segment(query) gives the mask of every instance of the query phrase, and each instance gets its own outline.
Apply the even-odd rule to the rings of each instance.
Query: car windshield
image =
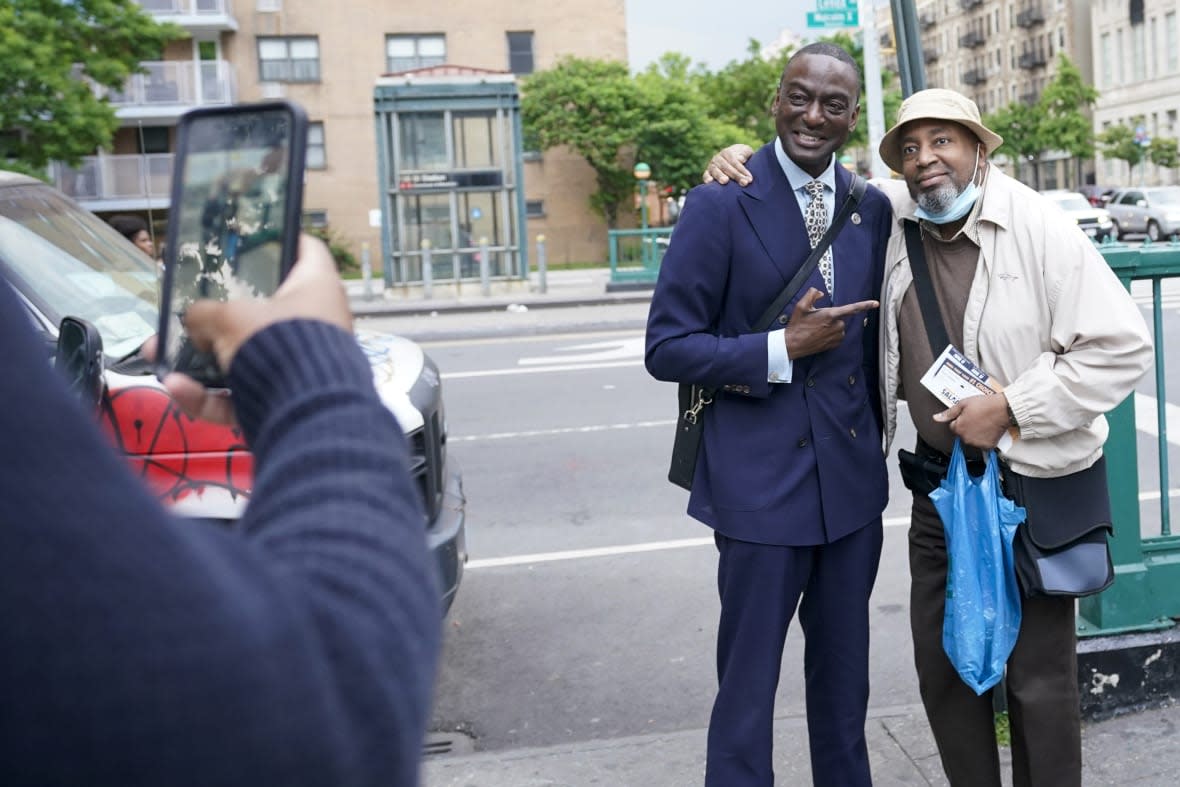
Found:
[[[106,356],[117,359],[132,353],[156,331],[158,308],[158,265],[94,215],[77,207],[49,187],[38,184],[22,184],[0,188],[0,272],[46,317],[56,325],[65,316],[79,317],[92,323],[102,336]]]
[[[1054,198],[1058,205],[1065,211],[1087,211],[1092,210],[1092,207],[1086,199],[1080,195],[1070,195],[1066,196],[1060,196]]]
[[[1171,206],[1180,206],[1180,187],[1170,187],[1153,190],[1148,193],[1149,197],[1153,204],[1157,204]]]

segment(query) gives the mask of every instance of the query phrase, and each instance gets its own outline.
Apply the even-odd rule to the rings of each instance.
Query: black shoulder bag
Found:
[[[691,490],[700,447],[705,408],[713,401],[715,388],[681,383],[678,390],[678,418],[668,478],[675,485]],[[853,173],[848,195],[840,210],[819,242],[790,281],[753,327],[752,332],[759,333],[767,331],[786,305],[796,294],[813,270],[863,196],[867,185],[864,179]]]
[[[1104,456],[1087,469],[1056,478],[1039,478],[1017,474],[1001,461],[1002,481],[1005,493],[1026,510],[1026,521],[1018,528],[1013,547],[1017,577],[1026,596],[1087,596],[1104,590],[1114,582],[1114,571],[1107,538],[1113,531],[1105,460]],[[908,257],[921,310],[933,355],[936,359],[949,342],[928,271],[919,225],[912,221],[904,221]]]

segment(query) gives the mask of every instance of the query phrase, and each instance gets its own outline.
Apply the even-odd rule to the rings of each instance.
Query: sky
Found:
[[[764,45],[776,40],[785,28],[810,39],[831,31],[809,30],[806,26],[806,12],[816,10],[816,0],[680,0],[674,3],[669,0],[625,0],[630,70],[640,71],[667,51],[678,51],[689,56],[693,62],[704,62],[711,71],[717,71],[732,60],[745,60],[749,39],[754,38]]]

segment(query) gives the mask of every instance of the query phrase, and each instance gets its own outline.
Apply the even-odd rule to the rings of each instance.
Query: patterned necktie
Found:
[[[819,243],[828,228],[829,221],[827,209],[823,198],[824,192],[824,184],[820,181],[814,180],[804,185],[809,197],[805,213],[805,222],[811,248],[815,248]],[[830,297],[833,293],[833,278],[832,255],[830,246],[825,251],[818,264],[826,288]]]

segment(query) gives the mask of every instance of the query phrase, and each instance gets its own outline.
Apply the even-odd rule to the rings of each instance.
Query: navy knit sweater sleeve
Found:
[[[404,435],[374,390],[370,368],[351,335],[319,322],[290,322],[268,327],[242,346],[230,372],[240,421],[256,455],[256,487],[239,531],[172,518],[144,489],[54,373],[6,283],[0,280],[0,450],[0,784],[239,785],[415,785],[440,638],[440,607],[418,499],[408,474]]]

